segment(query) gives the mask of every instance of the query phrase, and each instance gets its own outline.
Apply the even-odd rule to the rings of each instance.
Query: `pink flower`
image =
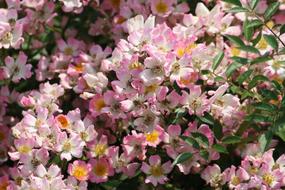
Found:
[[[11,57],[9,57],[9,56],[5,58],[5,64],[8,70],[9,74],[9,76],[11,76],[12,81],[17,83],[21,80],[19,79],[27,79],[31,77],[32,75],[31,71],[32,65],[28,64],[26,64],[27,60],[27,56],[22,52],[20,52],[18,57],[16,61]]]
[[[224,183],[222,179],[222,176],[220,168],[218,165],[215,164],[211,166],[207,166],[207,168],[203,170],[203,171],[201,175],[202,179],[204,179],[207,183],[211,185],[211,187],[218,187]]]
[[[161,160],[160,156],[156,155],[152,155],[154,156],[150,156],[149,161],[149,165],[143,161],[141,169],[146,175],[147,173],[147,177],[145,180],[146,183],[151,183],[155,186],[157,186],[157,184],[163,184],[168,180],[165,174],[167,174],[171,172],[172,168],[171,162],[169,161],[163,164],[161,164]]]
[[[79,158],[82,156],[83,146],[84,148],[84,143],[78,135],[70,138],[68,138],[66,133],[64,132],[60,134],[57,140],[56,149],[59,152],[61,152],[60,156],[62,160],[65,159],[68,161],[72,159],[72,156]]]
[[[87,146],[89,150],[87,154],[90,158],[99,157],[105,156],[108,152],[108,141],[107,136],[103,135],[102,135],[99,140],[95,139],[87,144]]]
[[[155,0],[151,1],[151,7],[152,13],[162,17],[166,17],[175,9],[172,6],[172,5],[177,2],[174,0]]]
[[[108,177],[114,175],[114,171],[109,162],[106,158],[102,157],[103,158],[95,159],[91,159],[89,162],[90,166],[91,164],[92,169],[89,174],[90,177],[89,178],[91,182],[98,183],[106,182],[108,179]]]
[[[133,130],[131,135],[128,135],[124,137],[123,141],[123,145],[122,145],[124,150],[127,154],[129,157],[134,158],[136,157],[140,159],[140,160],[144,160],[145,158],[146,148],[145,150],[146,145],[145,136],[141,133],[135,133],[137,132]]]
[[[74,164],[69,164],[68,169],[68,173],[72,176],[74,176],[77,180],[81,181],[85,181],[88,180],[89,174],[89,173],[91,170],[91,166],[88,162],[87,165],[84,161],[78,160],[77,160],[72,163]]]
[[[199,116],[203,115],[203,113],[210,110],[210,106],[209,101],[204,93],[203,95],[202,92],[201,87],[202,86],[194,85],[190,87],[190,94],[189,94],[184,91],[183,92],[183,98],[181,102],[182,105],[185,105],[186,109],[187,107],[190,115],[195,114]]]

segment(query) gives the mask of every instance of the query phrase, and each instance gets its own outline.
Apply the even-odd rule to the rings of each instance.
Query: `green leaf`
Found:
[[[256,46],[261,39],[262,37],[262,32],[259,32],[259,33],[256,38],[252,40],[252,45],[255,46]]]
[[[271,112],[276,111],[277,107],[274,105],[268,103],[262,102],[257,103],[253,104],[254,108],[260,110]]]
[[[263,25],[263,22],[257,19],[249,21],[248,22],[248,23],[246,27],[252,27],[250,28],[258,27]]]
[[[236,56],[230,58],[232,59],[232,60],[239,63],[244,64],[246,64],[250,61],[246,58]]]
[[[238,37],[237,36],[229,35],[225,35],[226,38],[234,44],[238,46],[245,46],[244,42]]]
[[[249,27],[250,22],[249,20],[245,20],[243,24],[243,32],[244,36],[247,41],[250,41],[253,36],[254,32],[254,28],[253,27]]]
[[[223,153],[228,154],[229,153],[227,149],[225,149],[227,148],[219,144],[214,144],[212,147],[214,150],[220,153]]]
[[[261,151],[264,152],[265,152],[270,144],[273,137],[273,133],[272,131],[268,131],[264,133],[259,137],[259,139],[258,140],[260,145]]]
[[[252,114],[247,116],[246,115],[245,121],[254,122],[254,123],[265,122],[270,122],[272,121],[271,117],[264,115],[256,114]]]
[[[242,66],[243,66],[243,64],[235,62],[230,65],[229,66],[226,71],[226,76],[228,77],[237,69]]]
[[[270,20],[273,15],[278,11],[280,4],[279,2],[273,2],[275,3],[271,3],[266,10],[264,14],[264,18],[266,21]]]
[[[206,112],[204,115],[205,116],[202,116],[198,117],[201,122],[202,120],[202,122],[210,125],[214,125],[215,120],[214,119],[210,114]]]
[[[280,35],[284,34],[285,32],[285,24],[281,26],[280,31]]]
[[[249,11],[245,8],[241,7],[234,7],[228,10],[227,11],[227,12],[232,13],[246,12],[247,12]]]
[[[225,144],[236,144],[241,142],[241,137],[237,136],[228,136],[226,137],[221,141]]]
[[[177,157],[172,164],[172,165],[176,165],[180,163],[184,162],[192,158],[193,156],[193,154],[189,152],[184,152],[186,153],[183,153],[177,156]]]
[[[218,76],[214,78],[214,81],[217,82],[223,82],[227,80],[223,78],[224,77]]]
[[[218,139],[220,140],[223,136],[223,128],[219,121],[215,120],[215,121],[214,125],[212,129],[214,133],[214,136]]]
[[[206,147],[210,146],[209,145],[209,141],[207,137],[201,133],[197,132],[192,132],[191,134],[194,139],[197,140],[198,143]]]
[[[250,76],[253,72],[253,69],[250,69],[248,70],[243,73],[237,78],[237,82],[240,84],[241,84],[250,77]]]
[[[252,10],[256,8],[256,7],[259,2],[259,0],[251,0],[250,2],[250,6]]]
[[[192,146],[197,149],[200,149],[200,145],[199,144],[194,138],[186,136],[180,136],[180,138],[188,144]]]
[[[258,75],[254,77],[250,82],[248,86],[249,89],[251,89],[256,86],[259,82],[269,81],[270,80],[266,77],[262,75]]]
[[[224,52],[222,51],[218,53],[214,58],[212,68],[214,72],[219,65],[224,57]]]
[[[242,6],[242,3],[241,5],[240,0],[221,0],[224,2],[228,3],[239,6]]]
[[[278,42],[274,36],[272,35],[266,35],[265,33],[264,38],[269,45],[274,49],[278,49]]]
[[[244,45],[246,46],[241,46],[237,48],[243,51],[252,53],[259,54],[259,50],[256,48],[252,46],[248,46]]]
[[[208,160],[209,156],[209,152],[206,150],[201,150],[200,152],[200,156],[206,160]]]
[[[277,90],[281,92],[282,91],[282,87],[279,83],[278,81],[274,80],[270,81],[272,82],[273,87]]]
[[[259,63],[263,63],[268,61],[272,59],[271,57],[267,56],[260,56],[262,57],[255,58],[255,59],[251,61],[251,65]]]

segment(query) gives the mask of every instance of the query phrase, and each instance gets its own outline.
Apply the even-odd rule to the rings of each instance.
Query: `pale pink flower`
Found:
[[[144,162],[143,161],[141,169],[146,175],[147,173],[147,177],[145,180],[146,183],[151,183],[155,186],[157,186],[157,184],[164,184],[168,179],[166,176],[166,174],[170,173],[172,169],[172,165],[170,161],[167,162],[162,164],[160,156],[156,155],[152,155],[149,159],[149,164],[148,164]]]
[[[74,176],[77,180],[81,181],[85,181],[88,180],[89,176],[89,172],[91,171],[91,166],[88,162],[87,164],[83,161],[79,160],[75,160],[72,164],[69,164],[68,169],[68,173],[72,176]]]
[[[155,0],[151,1],[151,9],[153,14],[163,17],[166,17],[173,12],[174,8],[173,9],[173,4],[176,3],[176,0]]]
[[[114,171],[108,160],[106,158],[102,157],[103,158],[95,159],[91,159],[89,162],[90,166],[91,164],[92,169],[89,174],[89,180],[94,183],[100,183],[105,182],[107,181],[109,176],[113,176],[114,175]]]
[[[22,52],[20,52],[16,61],[11,57],[9,57],[9,56],[5,58],[5,64],[8,70],[9,74],[10,78],[11,76],[12,81],[17,83],[22,79],[27,79],[31,77],[32,75],[31,71],[32,65],[30,64],[26,64],[27,62],[27,56]]]
[[[83,148],[85,143],[82,141],[79,135],[68,138],[66,132],[65,134],[64,132],[60,134],[57,140],[56,148],[57,152],[61,152],[60,155],[61,160],[65,159],[68,161],[72,159],[73,156],[77,158],[80,158],[82,155]]]

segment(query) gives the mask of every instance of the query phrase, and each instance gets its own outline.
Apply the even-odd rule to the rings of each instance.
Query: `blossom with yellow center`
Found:
[[[108,180],[108,176],[112,176],[114,173],[114,171],[109,162],[107,158],[103,157],[102,157],[98,159],[91,159],[89,163],[90,163],[92,169],[91,170],[89,174],[89,180],[92,182],[99,183],[104,182]]]
[[[145,134],[146,140],[147,142],[154,143],[159,140],[159,135],[160,135],[158,131],[154,130],[152,132]]]
[[[76,179],[80,181],[84,181],[88,180],[89,174],[89,173],[91,170],[91,165],[89,164],[84,163],[86,162],[79,160],[77,160],[72,163],[74,164],[69,164],[68,169],[68,171],[70,175],[75,177]]]

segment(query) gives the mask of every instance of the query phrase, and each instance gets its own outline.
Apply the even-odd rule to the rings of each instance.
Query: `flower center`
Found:
[[[4,44],[8,44],[12,41],[13,37],[12,33],[10,32],[6,32],[8,33],[4,34],[0,40],[0,42]]]
[[[105,154],[107,147],[105,144],[97,144],[94,149],[94,151],[97,156],[101,156]]]
[[[158,13],[163,14],[165,14],[166,13],[168,9],[167,4],[162,1],[159,1],[156,5],[156,7],[155,7]]]
[[[155,166],[151,166],[150,172],[152,176],[157,177],[159,177],[163,175],[163,167],[162,169],[161,165],[153,165]]]
[[[87,176],[88,174],[88,172],[86,168],[82,166],[75,166],[75,167],[72,173],[73,176],[78,179],[81,179]]]
[[[64,50],[64,54],[68,56],[71,56],[73,53],[73,49],[70,47],[66,47]]]
[[[268,47],[268,43],[266,41],[264,37],[262,37],[258,43],[257,46],[258,49],[264,50]]]
[[[71,152],[70,151],[72,147],[71,143],[67,141],[67,142],[64,143],[63,147],[63,151],[67,152]]]
[[[102,164],[98,163],[94,166],[93,170],[94,174],[101,177],[109,175],[108,174],[108,170],[106,166]]]
[[[57,116],[57,121],[61,124],[61,128],[65,128],[64,129],[68,128],[69,124],[68,119],[67,120],[66,116],[62,115],[58,115],[60,116]]]
[[[274,176],[268,173],[264,175],[263,174],[262,178],[265,183],[270,186],[271,186],[274,180]]]
[[[26,145],[23,145],[19,147],[18,150],[20,153],[26,154],[30,152],[31,151],[31,147],[30,147]]]
[[[159,136],[159,134],[156,130],[152,131],[154,132],[148,133],[144,136],[146,136],[146,141],[151,142],[149,143],[154,143],[158,140]]]
[[[234,186],[238,186],[236,185],[240,184],[240,179],[236,176],[234,176],[231,181],[231,182]]]
[[[101,98],[94,101],[94,107],[96,111],[102,111],[100,110],[106,106],[103,98]]]

